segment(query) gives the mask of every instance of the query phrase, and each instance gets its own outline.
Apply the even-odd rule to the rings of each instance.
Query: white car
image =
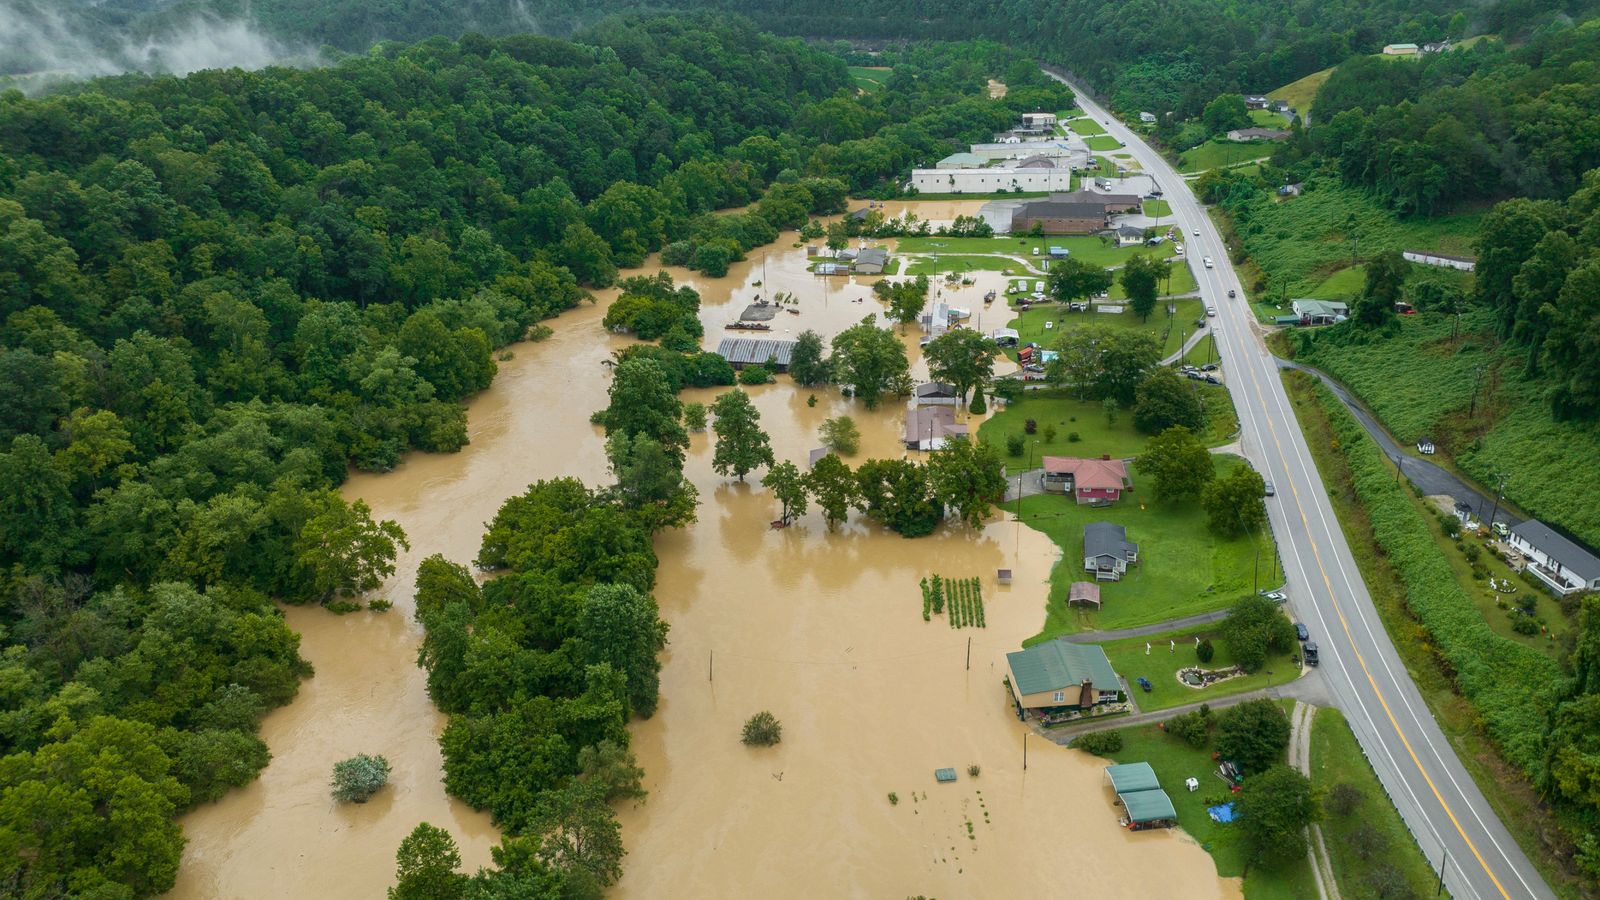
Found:
[[[1213,306],[1208,306],[1206,312],[1207,317],[1215,317],[1217,314],[1216,308]]]
[[[1192,234],[1195,236],[1199,236],[1200,232],[1198,228],[1196,228],[1192,230]]]
[[[1208,256],[1203,259],[1204,266],[1209,269],[1214,268],[1214,263],[1211,257]]]

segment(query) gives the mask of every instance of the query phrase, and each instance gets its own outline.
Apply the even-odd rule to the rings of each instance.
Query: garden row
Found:
[[[980,582],[977,577],[951,579],[935,574],[920,581],[923,600],[923,619],[930,622],[933,614],[948,614],[948,621],[951,628],[970,627],[986,627],[985,614]]]

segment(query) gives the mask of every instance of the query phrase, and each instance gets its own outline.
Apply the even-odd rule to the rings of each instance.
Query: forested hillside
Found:
[[[0,94],[0,650],[0,894],[148,896],[171,886],[183,841],[173,815],[252,779],[268,759],[254,729],[265,711],[290,700],[308,669],[272,600],[352,608],[390,572],[405,535],[334,491],[350,466],[384,470],[409,449],[452,451],[467,442],[463,400],[494,378],[496,348],[539,332],[539,325],[669,242],[710,273],[813,215],[842,210],[847,189],[871,190],[907,166],[1011,120],[1013,108],[979,98],[998,47],[960,47],[944,74],[908,79],[873,97],[857,96],[840,59],[720,18],[609,21],[571,43],[527,35],[394,46],[320,70],[207,71],[182,79],[133,76],[97,81],[45,100]],[[462,796],[500,809],[460,781]],[[748,212],[711,216],[712,210],[749,204]]]

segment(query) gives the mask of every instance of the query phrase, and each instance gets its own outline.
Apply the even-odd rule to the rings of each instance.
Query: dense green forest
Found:
[[[859,96],[839,58],[736,22],[703,17],[607,20],[569,42],[528,35],[389,45],[329,68],[205,71],[183,79],[129,75],[86,83],[40,99],[0,94],[0,637],[0,894],[146,896],[171,886],[183,843],[174,815],[252,779],[269,758],[255,725],[310,673],[273,600],[352,609],[389,574],[406,535],[335,492],[349,468],[388,469],[408,450],[451,451],[467,442],[463,400],[491,382],[497,347],[541,333],[540,325],[659,249],[711,274],[812,216],[843,210],[847,191],[892,193],[898,172],[1008,123],[1023,104],[1066,104],[1070,95],[1038,77],[1002,103],[984,99],[984,80],[1011,60],[998,45],[949,45],[924,57],[929,70]],[[530,605],[497,626],[520,649],[500,660],[534,667],[479,697],[468,670],[434,693],[454,719],[446,737],[447,785],[517,834],[548,835],[610,820],[580,784],[618,767],[627,716],[654,707],[654,654],[661,640],[649,595],[649,533],[693,518],[673,437],[619,424],[610,452],[616,486],[536,485],[529,497],[576,518],[567,540],[616,554],[622,569],[549,568],[526,552],[478,560],[510,571],[477,600],[457,582],[466,611],[487,614],[520,583]],[[625,279],[615,324],[663,344],[639,344],[617,372],[645,369],[640,393],[732,379],[698,352],[698,299],[656,279]],[[489,878],[544,884],[605,883],[610,869],[579,875],[543,837],[537,846],[508,843]],[[541,722],[553,736],[536,761],[507,758],[505,739]],[[449,622],[426,601],[430,667],[448,659]],[[627,647],[594,636],[633,621],[649,623]],[[418,592],[460,574],[439,560]],[[509,776],[525,783],[514,797],[498,786]]]

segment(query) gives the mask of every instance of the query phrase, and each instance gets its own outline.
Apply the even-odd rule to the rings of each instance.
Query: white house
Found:
[[[1022,113],[1022,124],[1025,129],[1047,129],[1053,127],[1057,124],[1057,117],[1054,113],[1040,112]]]
[[[1408,261],[1425,265],[1450,268],[1462,271],[1471,272],[1475,270],[1475,260],[1463,257],[1453,256],[1425,251],[1405,250],[1401,255]]]
[[[1145,124],[1154,124],[1158,121],[1156,115],[1147,111],[1142,111],[1138,114],[1141,122]]]
[[[1530,519],[1511,528],[1508,538],[1509,544],[1528,559],[1527,569],[1561,596],[1584,590],[1600,590],[1600,557],[1537,520]]]
[[[1072,174],[1070,168],[1019,168],[1005,165],[985,168],[967,169],[915,169],[912,173],[911,185],[920,193],[931,194],[955,193],[1046,192],[1071,190]]]

